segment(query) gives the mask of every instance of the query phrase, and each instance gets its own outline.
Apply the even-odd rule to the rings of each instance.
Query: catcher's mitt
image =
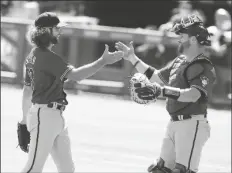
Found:
[[[135,73],[131,78],[129,84],[130,82],[130,87],[129,87],[131,98],[131,99],[137,103],[142,104],[146,104],[151,102],[152,101],[156,101],[157,97],[159,96],[161,92],[161,88],[159,84],[152,84],[144,74],[139,73]]]
[[[18,123],[17,126],[18,144],[19,143],[18,145],[20,146],[21,150],[27,153],[29,151],[30,135],[29,131],[27,129],[26,124],[22,124]]]

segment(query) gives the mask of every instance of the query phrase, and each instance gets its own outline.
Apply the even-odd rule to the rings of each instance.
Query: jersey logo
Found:
[[[202,82],[202,86],[204,87],[209,83],[209,79],[205,76],[201,76],[200,78]]]

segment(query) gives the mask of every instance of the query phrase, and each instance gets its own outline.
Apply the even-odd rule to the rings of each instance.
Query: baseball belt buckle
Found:
[[[60,110],[63,112],[65,109],[65,105],[61,105]]]
[[[58,106],[57,102],[53,102],[53,109],[57,109],[58,107]]]
[[[180,120],[184,120],[184,115],[179,115],[177,116],[178,120],[182,121]]]
[[[65,105],[61,104],[58,103],[56,107],[56,109],[61,110],[59,111],[64,111],[65,109]]]

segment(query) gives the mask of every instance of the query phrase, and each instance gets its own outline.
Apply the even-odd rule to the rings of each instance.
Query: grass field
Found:
[[[64,113],[66,117],[72,142],[72,149],[76,167],[76,172],[146,172],[147,168],[154,159],[158,158],[162,139],[165,131],[166,125],[169,119],[165,109],[165,105],[164,101],[159,101],[155,104],[151,104],[146,106],[136,104],[128,100],[124,100],[113,96],[98,95],[90,94],[80,94],[78,95],[68,94],[69,105]],[[1,84],[1,172],[20,172],[26,161],[27,157],[17,146],[17,139],[16,128],[17,122],[21,117],[21,90],[7,85]],[[231,112],[227,110],[218,110],[210,109],[208,118],[211,126],[211,137],[208,141],[203,151],[200,167],[200,172],[231,172]],[[44,172],[56,172],[56,168],[50,156],[44,168]]]

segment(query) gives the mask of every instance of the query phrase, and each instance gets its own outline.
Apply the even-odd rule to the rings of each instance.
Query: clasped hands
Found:
[[[131,41],[129,47],[122,43],[123,42],[118,42],[115,45],[115,49],[116,47],[117,51],[111,52],[109,52],[109,47],[106,43],[105,48],[105,49],[101,57],[102,61],[103,59],[104,64],[112,64],[122,59],[123,57],[125,60],[129,60],[132,55],[133,57],[134,53],[134,49]]]

